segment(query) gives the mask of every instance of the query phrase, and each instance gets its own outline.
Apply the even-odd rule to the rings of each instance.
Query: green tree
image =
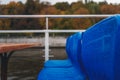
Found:
[[[95,2],[92,1],[87,4],[86,5],[88,9],[91,14],[100,14],[100,8],[99,4],[98,4]]]
[[[25,14],[30,15],[39,14],[41,9],[40,8],[40,4],[38,0],[27,0],[27,2],[25,4]],[[24,24],[24,29],[41,29],[41,26],[39,22],[39,19],[29,18],[30,19],[25,19]],[[26,23],[28,24],[25,24]]]
[[[100,7],[100,5],[95,2],[92,1],[86,4],[86,8],[88,9],[90,14],[101,14]],[[99,18],[92,18],[91,20],[92,24],[94,24],[100,20]]]
[[[34,14],[35,12],[34,13],[35,7],[35,1],[33,0],[27,0],[27,2],[25,4],[25,14],[30,15],[30,14]]]
[[[70,10],[72,14],[77,10],[82,7],[84,8],[86,6],[80,1],[76,2],[74,2],[71,4],[71,8],[70,9],[72,10]]]
[[[64,11],[70,9],[70,6],[68,2],[59,2],[54,5],[57,9],[58,9],[62,11]]]

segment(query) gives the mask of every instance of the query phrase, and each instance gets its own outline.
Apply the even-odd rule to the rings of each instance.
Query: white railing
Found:
[[[103,14],[105,15],[0,15],[0,18],[46,18],[46,29],[44,30],[0,30],[0,33],[28,33],[26,32],[31,33],[29,32],[36,33],[45,33],[45,61],[49,60],[49,33],[66,33],[64,32],[68,33],[72,32],[76,32],[81,31],[79,32],[83,32],[86,30],[49,30],[48,26],[49,28],[48,24],[49,22],[49,18],[98,18],[96,17],[102,18],[112,16],[114,15],[110,14],[112,15],[107,15]]]

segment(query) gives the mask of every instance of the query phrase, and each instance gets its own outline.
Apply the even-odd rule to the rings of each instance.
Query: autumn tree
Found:
[[[56,15],[60,13],[59,9],[58,11],[54,6],[47,6],[49,7],[45,7],[41,12],[42,15],[47,15],[51,14],[52,15]],[[54,19],[49,18],[49,28],[54,28],[55,26],[56,20]],[[40,24],[43,25],[41,26],[45,28],[45,18],[40,18],[39,21],[40,19]]]
[[[74,2],[70,4],[67,2],[59,2],[53,5],[52,6],[49,2],[43,1],[45,2],[40,2],[40,0],[27,0],[26,3],[18,2],[11,1],[10,3],[6,4],[1,4],[0,7],[0,14],[7,15],[14,15],[18,14],[33,15],[37,14],[40,15],[55,15],[59,14],[59,15],[76,14],[78,15],[83,14],[119,14],[120,12],[120,5],[118,4],[108,4],[107,1],[105,1],[97,3],[91,0],[85,0],[86,2],[86,4],[83,3],[82,0],[78,0],[77,2]],[[26,18],[22,19],[0,19],[0,29],[5,30],[13,29],[18,30],[29,29],[33,30],[34,29],[44,29],[45,27],[45,18],[36,19],[34,18],[29,18],[25,19]],[[100,20],[102,19],[95,18],[91,19],[93,18],[88,19],[88,18],[81,19],[81,18],[74,19],[68,18],[57,18],[55,19],[49,18],[49,28],[52,29],[85,29],[91,25],[92,24],[94,24]]]
[[[109,4],[111,5],[101,5],[100,9],[102,14],[119,14],[120,12],[120,6]]]
[[[86,18],[76,18],[74,19],[73,20],[73,25],[75,26],[72,26],[76,29],[85,29],[89,27],[90,25],[91,27],[91,23],[90,19]],[[80,14],[78,15],[83,14],[89,14],[89,13],[88,9],[84,8],[79,8],[78,10],[73,13],[76,14]]]

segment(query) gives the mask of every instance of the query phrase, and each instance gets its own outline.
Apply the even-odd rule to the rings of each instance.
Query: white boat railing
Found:
[[[109,15],[104,14],[102,15],[0,15],[0,18],[46,18],[46,29],[42,30],[0,30],[0,33],[28,33],[26,32],[31,33],[29,32],[34,33],[45,33],[45,44],[44,42],[45,46],[45,61],[49,60],[49,33],[65,33],[76,32],[80,32],[78,31],[83,32],[86,30],[50,30],[48,25],[49,21],[49,18],[103,18],[111,16],[113,16],[113,14]]]

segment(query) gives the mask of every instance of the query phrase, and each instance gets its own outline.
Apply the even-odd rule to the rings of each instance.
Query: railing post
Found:
[[[46,26],[45,39],[45,61],[49,60],[49,38],[48,25],[48,17],[46,17]]]

